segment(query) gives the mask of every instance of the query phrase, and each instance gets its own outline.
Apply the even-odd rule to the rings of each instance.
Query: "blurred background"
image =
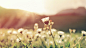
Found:
[[[44,25],[42,21],[40,20],[43,18],[48,16],[50,17],[50,21],[51,19],[54,23],[53,28],[60,30],[67,31],[68,31],[69,28],[80,30],[86,30],[86,0],[21,0],[23,1],[19,0],[2,0],[4,1],[0,1],[0,28],[8,28],[6,29],[10,28],[14,28],[16,29],[20,28],[33,29],[34,25],[34,23],[38,23],[39,24],[39,28],[43,28]]]

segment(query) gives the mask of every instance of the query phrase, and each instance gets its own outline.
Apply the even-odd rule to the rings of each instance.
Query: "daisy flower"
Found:
[[[81,31],[83,36],[86,36],[86,31]]]
[[[49,17],[46,17],[41,19],[43,23],[48,25],[49,21]]]

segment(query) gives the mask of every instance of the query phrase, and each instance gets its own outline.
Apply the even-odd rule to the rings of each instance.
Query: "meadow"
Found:
[[[67,33],[63,31],[57,30],[54,28],[52,28],[52,25],[55,23],[51,21],[53,20],[49,20],[49,17],[45,18],[42,19],[42,20],[44,24],[44,27],[43,28],[39,28],[37,23],[34,24],[34,29],[26,29],[22,28],[16,29],[12,28],[8,29],[4,28],[0,28],[0,48],[86,48],[86,31],[82,30],[81,33],[76,33],[76,29],[69,29],[69,33]]]

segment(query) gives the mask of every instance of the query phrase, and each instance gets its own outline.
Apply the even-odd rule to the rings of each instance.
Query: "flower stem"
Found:
[[[80,45],[79,41],[80,43],[81,39],[82,41],[83,35],[73,47],[75,47],[79,42],[79,45]]]
[[[50,25],[50,29],[49,27],[51,34],[51,35],[53,39],[55,47],[56,47],[56,43],[55,42],[54,37],[51,31],[52,25]]]
[[[60,48],[60,44],[59,47]]]
[[[79,48],[80,48],[80,42],[79,44]]]

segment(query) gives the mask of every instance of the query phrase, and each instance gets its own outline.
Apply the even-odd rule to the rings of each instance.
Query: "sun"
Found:
[[[1,0],[3,1],[0,0],[0,6],[5,7],[3,8],[14,9],[20,9],[32,12],[34,12],[42,14],[46,11],[44,5],[44,0]]]

